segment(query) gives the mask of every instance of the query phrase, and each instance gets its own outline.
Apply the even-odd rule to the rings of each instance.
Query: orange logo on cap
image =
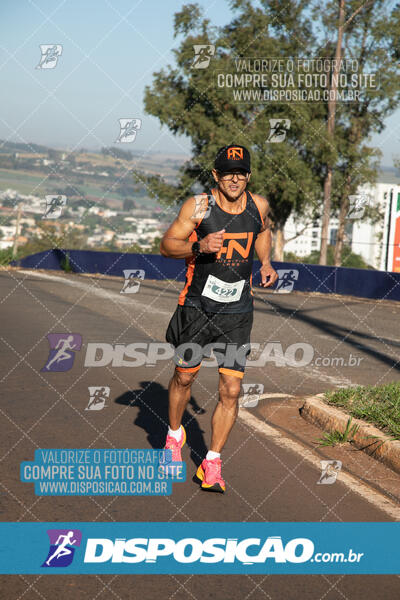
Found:
[[[243,148],[236,147],[232,147],[227,149],[227,158],[233,160],[238,160],[243,159]]]

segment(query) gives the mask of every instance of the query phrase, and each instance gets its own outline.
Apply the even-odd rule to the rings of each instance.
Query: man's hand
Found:
[[[261,267],[260,271],[261,277],[261,281],[260,285],[263,287],[270,287],[275,283],[278,278],[278,275],[274,269],[271,264],[266,264]]]
[[[209,234],[203,238],[200,242],[200,253],[218,253],[221,248],[223,244],[223,235],[226,229],[223,229],[216,232]]]

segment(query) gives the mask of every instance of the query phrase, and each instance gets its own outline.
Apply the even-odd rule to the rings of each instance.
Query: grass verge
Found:
[[[351,415],[356,418],[361,419],[376,426],[385,433],[393,437],[393,439],[400,440],[400,382],[391,383],[379,386],[360,386],[353,388],[347,388],[326,392],[324,397],[327,402],[332,405],[343,408]]]

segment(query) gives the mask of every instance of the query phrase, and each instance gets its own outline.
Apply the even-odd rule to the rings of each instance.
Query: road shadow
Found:
[[[296,321],[305,323],[318,331],[326,334],[357,351],[362,351],[374,359],[388,366],[395,371],[400,371],[400,365],[396,355],[392,356],[388,353],[379,350],[369,342],[379,339],[386,348],[393,347],[393,353],[395,354],[398,343],[383,337],[379,336],[373,332],[369,334],[356,330],[357,322],[350,328],[324,319],[315,317],[305,313],[306,311],[294,309],[290,306],[286,307],[279,302],[271,299],[255,298],[255,305],[258,312],[268,314],[270,314],[272,310],[274,314]],[[364,322],[360,317],[359,322]]]
[[[147,435],[147,440],[150,446],[155,449],[163,448],[168,426],[168,390],[158,382],[150,381],[141,381],[139,389],[127,391],[115,399],[115,403],[130,406],[138,411],[133,423],[144,430]],[[190,449],[190,458],[197,467],[205,457],[208,449],[205,442],[204,433],[199,424],[195,414],[202,414],[206,412],[192,396],[188,406],[192,408],[193,413],[186,409],[183,415],[182,424],[186,428],[187,438],[187,444]]]

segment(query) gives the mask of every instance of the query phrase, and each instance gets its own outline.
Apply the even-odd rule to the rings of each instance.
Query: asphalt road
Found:
[[[189,441],[183,452],[188,471],[187,482],[175,485],[172,497],[35,497],[32,484],[19,482],[19,462],[32,459],[35,448],[161,448],[164,442],[167,420],[167,385],[173,369],[171,361],[161,361],[149,366],[124,366],[84,367],[88,343],[125,344],[136,342],[163,341],[166,325],[176,305],[181,283],[144,281],[137,294],[120,294],[122,279],[19,271],[14,269],[0,272],[1,322],[1,484],[0,508],[2,521],[391,521],[389,514],[339,480],[333,485],[317,485],[320,474],[302,455],[275,442],[239,418],[223,452],[223,473],[229,491],[224,495],[202,493],[191,478],[210,442],[210,419],[216,401],[217,369],[204,366],[193,388],[192,398],[184,417]],[[244,382],[263,384],[266,392],[300,396],[344,385],[371,384],[399,380],[399,304],[293,293],[283,295],[257,290],[253,343],[275,343],[273,357],[264,366],[247,368]],[[31,576],[1,576],[4,598],[11,599],[43,597],[78,598],[213,598],[323,599],[396,598],[400,592],[399,576],[348,575],[322,576],[194,576]],[[70,371],[54,373],[41,372],[49,352],[47,333],[80,333],[83,342]],[[87,411],[89,386],[110,386],[110,399],[103,410]],[[302,366],[279,364],[292,344],[307,344],[307,364]],[[303,351],[300,347],[293,360],[299,361]]]

